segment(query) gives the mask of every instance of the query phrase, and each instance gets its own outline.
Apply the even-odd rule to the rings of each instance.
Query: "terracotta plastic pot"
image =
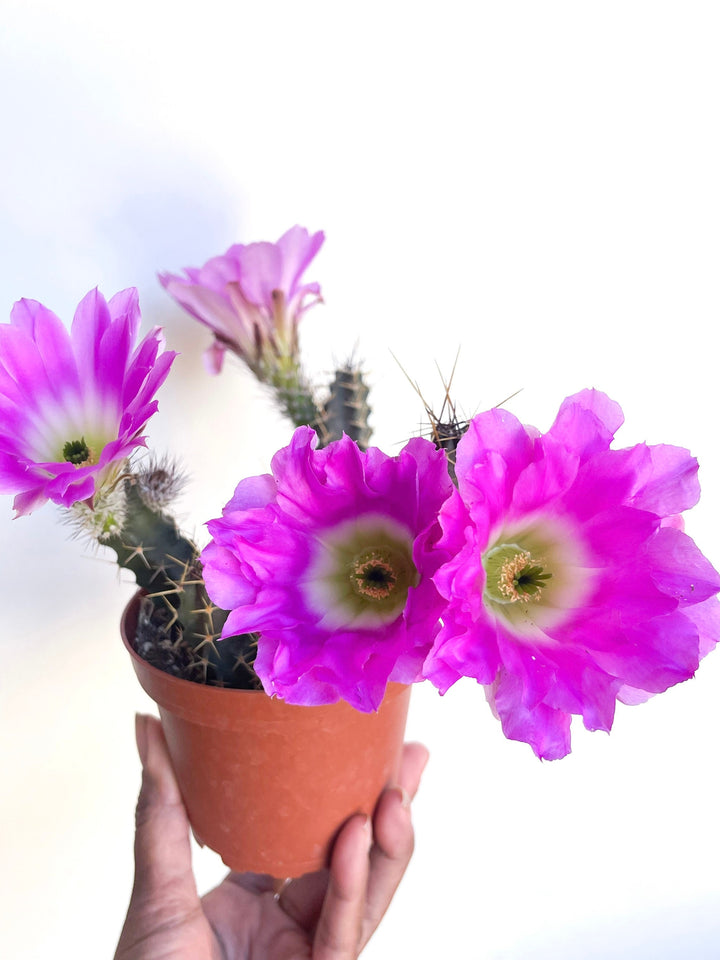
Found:
[[[377,714],[360,713],[345,703],[313,707],[292,706],[258,691],[221,689],[176,678],[148,664],[136,654],[129,640],[135,636],[140,594],[128,604],[122,619],[122,635],[142,687],[158,705],[165,736],[196,839],[217,852],[233,871],[268,873],[278,878],[295,877],[326,866],[334,838],[342,824],[356,812],[371,814],[381,791],[397,777],[411,688],[392,683]]]

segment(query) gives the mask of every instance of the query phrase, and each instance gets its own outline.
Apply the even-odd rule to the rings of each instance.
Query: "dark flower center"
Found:
[[[79,440],[75,440],[66,442],[63,448],[63,456],[64,460],[75,465],[80,465],[90,460],[90,450],[83,437]]]
[[[350,575],[350,581],[355,592],[365,598],[372,600],[384,600],[392,594],[398,583],[398,572],[393,564],[392,550],[387,549],[371,549],[365,551],[355,558]]]

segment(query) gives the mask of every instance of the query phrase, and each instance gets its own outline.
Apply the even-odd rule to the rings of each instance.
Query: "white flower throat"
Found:
[[[370,514],[346,521],[325,531],[317,538],[314,555],[303,581],[302,587],[310,607],[320,614],[323,626],[334,629],[352,626],[356,628],[372,628],[393,622],[405,608],[409,587],[417,585],[419,577],[412,559],[413,536],[405,527],[384,515]]]
[[[483,594],[485,606],[516,635],[542,640],[545,630],[561,623],[585,602],[592,590],[596,575],[589,558],[590,553],[578,527],[574,524],[557,516],[535,515],[497,532],[481,559],[486,578]]]

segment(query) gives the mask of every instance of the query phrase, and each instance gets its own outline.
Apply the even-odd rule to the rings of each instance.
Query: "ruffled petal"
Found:
[[[509,739],[522,741],[528,743],[539,758],[549,760],[559,759],[570,753],[570,714],[541,704],[531,710],[522,703],[522,688],[519,679],[503,672],[494,685],[486,688],[486,695],[493,710],[500,719],[504,735]]]
[[[715,648],[720,639],[720,602],[717,597],[710,597],[705,602],[682,609],[684,616],[694,624],[698,630],[699,646],[699,658],[703,658]]]
[[[664,593],[676,599],[681,607],[700,603],[717,594],[720,589],[720,575],[703,555],[690,537],[680,530],[670,527],[662,527],[644,545],[643,555],[650,566],[650,574],[654,583]]]
[[[582,462],[597,453],[609,449],[612,438],[625,420],[620,406],[599,390],[586,390],[567,398],[561,405],[555,421],[546,435],[558,440]]]
[[[668,445],[657,445],[648,447],[651,461],[650,475],[633,498],[633,504],[640,509],[651,511],[661,516],[667,516],[680,513],[696,505],[700,496],[697,460],[685,449]]]

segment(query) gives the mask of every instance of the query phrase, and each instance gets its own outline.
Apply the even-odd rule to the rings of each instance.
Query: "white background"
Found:
[[[166,300],[154,271],[199,264],[234,242],[276,238],[294,222],[327,232],[327,243],[308,276],[322,284],[327,304],[308,313],[302,330],[308,363],[323,375],[356,346],[373,383],[375,442],[389,452],[422,428],[423,410],[389,353],[394,353],[436,406],[443,396],[435,361],[447,375],[460,346],[455,398],[467,416],[523,388],[509,409],[545,429],[563,396],[589,385],[601,388],[623,404],[628,419],[618,442],[669,442],[688,446],[700,460],[704,497],[687,527],[716,565],[720,562],[720,462],[717,419],[720,27],[714,2],[458,2],[185,2],[3,0],[0,40],[0,227],[2,316],[20,296],[39,298],[69,322],[78,299],[97,284],[108,296],[129,284],[139,286],[146,325],[165,324],[170,347],[181,351],[150,432],[153,446],[179,454],[194,478],[180,507],[190,531],[217,514],[240,477],[261,472],[290,433],[237,362],[213,380],[201,368],[207,334]],[[417,852],[410,872],[366,958],[450,956],[486,960],[703,960],[720,954],[720,827],[717,820],[720,659],[714,654],[695,679],[640,707],[619,709],[612,736],[575,729],[570,758],[541,764],[525,745],[505,741],[475,685],[457,685],[442,700],[429,688],[415,691],[409,734],[428,743],[434,755],[416,804]],[[0,631],[0,841],[2,851],[0,955],[14,959],[111,957],[130,890],[133,809],[140,777],[132,734],[134,710],[149,708],[118,640],[118,617],[133,589],[107,559],[70,540],[53,506],[13,522],[7,497],[2,523]],[[199,883],[206,889],[224,873],[218,858],[204,850],[197,855]]]

